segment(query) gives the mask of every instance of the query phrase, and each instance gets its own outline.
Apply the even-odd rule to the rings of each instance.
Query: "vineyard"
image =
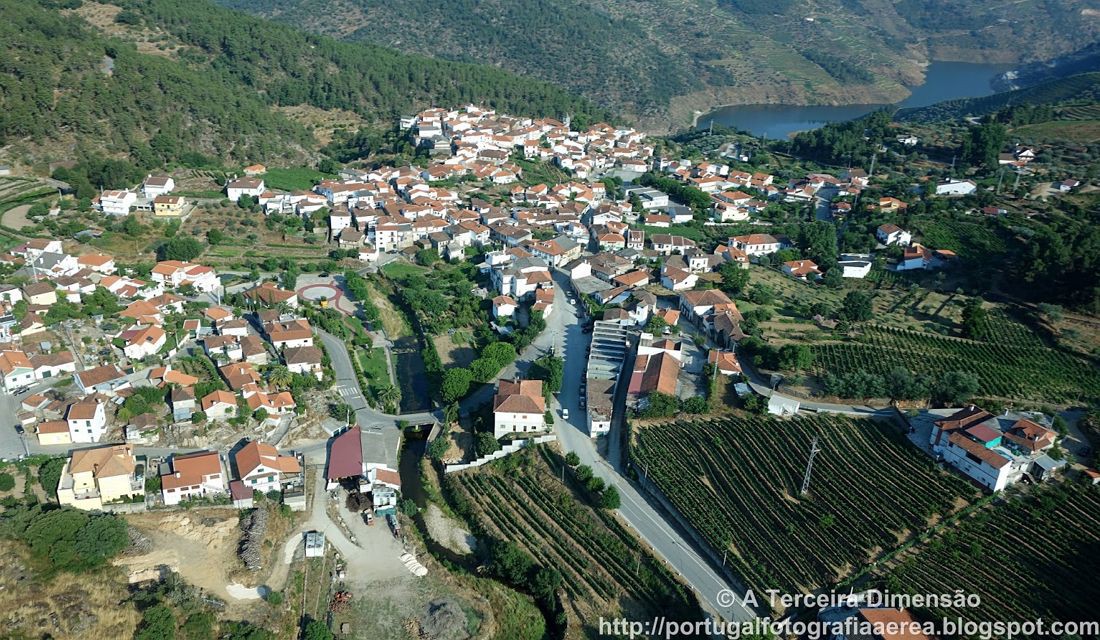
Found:
[[[517,543],[543,566],[556,568],[562,575],[563,602],[574,618],[586,627],[598,625],[597,616],[610,616],[615,610],[639,619],[659,615],[674,619],[698,619],[701,614],[692,594],[671,575],[660,562],[643,550],[637,541],[610,512],[591,508],[582,503],[562,483],[547,461],[553,458],[555,468],[561,467],[558,457],[543,446],[536,451],[527,450],[476,470],[447,476],[446,485],[454,506],[488,537]]]
[[[714,548],[727,555],[727,563],[754,590],[776,588],[791,593],[831,584],[928,527],[930,522],[977,495],[965,482],[942,473],[890,423],[828,416],[816,416],[782,421],[764,417],[669,423],[637,429],[630,453],[637,469],[650,478]],[[818,435],[820,452],[815,459],[811,487],[806,497],[799,497],[811,441]]]
[[[991,322],[992,341],[977,341],[875,325],[864,328],[861,334],[851,341],[813,345],[815,374],[829,373],[840,375],[862,372],[883,375],[899,366],[921,375],[937,376],[953,371],[973,373],[979,380],[979,395],[1042,402],[1065,402],[1100,399],[1100,375],[1095,366],[1086,361],[1044,346],[1035,338],[1007,323]]]
[[[953,592],[958,589],[981,596],[980,607],[933,611],[936,616],[960,617],[971,620],[1094,620],[1100,600],[1100,582],[1095,578],[1100,572],[1100,487],[1068,482],[1034,489],[1031,493],[1010,498],[1007,504],[993,504],[927,543],[913,548],[894,566],[880,575],[889,591],[928,594]]]

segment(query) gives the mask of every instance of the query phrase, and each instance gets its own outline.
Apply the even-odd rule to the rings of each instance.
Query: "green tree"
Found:
[[[968,300],[962,311],[962,321],[961,326],[963,335],[968,338],[978,340],[986,338],[989,330],[988,317],[988,313],[982,305],[981,299],[976,297]]]
[[[477,455],[481,457],[494,453],[502,448],[499,442],[491,433],[478,433],[475,442],[475,447]]]
[[[736,263],[732,262],[726,262],[719,266],[718,272],[722,279],[722,290],[732,295],[737,295],[744,291],[748,285],[750,280],[750,273],[748,269],[743,268]]]
[[[14,488],[15,484],[15,479],[11,474],[4,472],[0,472],[0,491],[10,491]]]
[[[303,635],[303,640],[333,640],[333,635],[324,622],[317,620],[309,620],[305,627]]]
[[[510,584],[522,587],[526,586],[528,582],[528,576],[535,565],[532,557],[514,543],[509,541],[495,541],[490,548],[490,558],[489,567],[493,573]]]
[[[544,381],[544,391],[551,394],[558,393],[562,387],[564,375],[564,361],[562,357],[548,355],[535,360],[529,372],[530,378]]]
[[[566,464],[571,467],[575,467],[580,464],[580,460],[578,455],[574,452],[571,451],[566,454],[564,459]]]
[[[188,261],[193,260],[199,256],[203,250],[203,246],[201,242],[193,237],[185,236],[178,236],[169,240],[158,249],[158,259],[163,260],[171,260]]]
[[[979,389],[979,380],[973,373],[952,371],[945,374],[936,382],[934,398],[938,403],[948,406],[958,406],[966,403]]]
[[[808,369],[813,364],[813,354],[809,346],[805,344],[786,344],[781,347],[778,352],[778,368],[787,371],[799,371]]]
[[[533,596],[544,602],[553,602],[556,593],[562,582],[562,576],[556,569],[540,567],[535,570],[531,580],[530,589]]]
[[[271,385],[278,388],[288,388],[293,380],[293,375],[285,365],[274,365],[268,372],[268,380]]]
[[[851,291],[845,296],[841,313],[843,318],[850,321],[857,322],[870,320],[873,316],[873,309],[872,298],[870,294],[860,291]]]
[[[176,619],[173,610],[165,604],[157,604],[145,610],[142,615],[142,619],[134,636],[134,640],[174,640],[176,632]]]
[[[676,397],[666,394],[658,392],[651,392],[646,397],[647,399],[645,408],[638,412],[640,416],[647,418],[669,417],[676,414],[679,408],[679,404]]]
[[[699,396],[693,396],[683,401],[682,405],[682,409],[685,413],[694,414],[705,414],[709,409],[706,398]]]
[[[603,492],[600,499],[600,506],[605,509],[612,510],[620,508],[621,500],[620,495],[616,487],[612,486],[608,486]]]
[[[441,391],[444,401],[448,403],[454,402],[465,396],[468,392],[473,378],[470,370],[459,367],[453,367],[444,371],[441,386]]]
[[[212,640],[214,636],[214,628],[216,619],[213,613],[209,611],[199,611],[188,616],[180,628],[181,635],[186,640]]]
[[[449,448],[449,438],[441,435],[433,440],[427,447],[427,452],[429,457],[435,460],[442,460]]]
[[[51,499],[56,499],[57,495],[57,489],[63,468],[66,462],[65,458],[51,458],[38,467],[38,476],[39,484]]]

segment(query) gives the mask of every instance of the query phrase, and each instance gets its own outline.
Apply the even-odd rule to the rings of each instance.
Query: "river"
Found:
[[[874,104],[829,106],[770,105],[739,105],[723,107],[700,117],[697,126],[701,128],[709,126],[710,122],[733,127],[753,134],[771,139],[788,137],[796,132],[819,128],[825,124],[858,118],[886,105]],[[925,83],[913,89],[911,95],[897,106],[905,108],[926,106],[947,100],[991,95],[994,91],[991,83],[996,76],[1012,68],[1011,65],[1001,65],[955,62],[935,62],[928,66]]]
[[[420,345],[414,337],[405,337],[394,341],[391,353],[394,360],[395,371],[401,392],[400,413],[413,413],[431,410],[430,391],[425,365],[420,350]]]

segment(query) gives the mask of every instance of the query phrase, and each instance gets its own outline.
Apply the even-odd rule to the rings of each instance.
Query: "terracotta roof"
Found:
[[[779,243],[778,239],[768,234],[748,234],[750,235],[738,236],[733,238],[737,243],[745,245],[754,245],[777,244]]]
[[[95,479],[121,475],[131,475],[134,471],[136,462],[133,456],[133,446],[128,444],[113,444],[92,448],[73,451],[70,461],[70,473],[77,473],[92,472]]]
[[[236,468],[240,478],[244,478],[261,465],[268,468],[276,470],[282,473],[297,473],[301,471],[300,463],[294,456],[281,455],[272,445],[258,441],[252,440],[235,452],[234,457]]]
[[[635,365],[635,371],[642,371],[641,383],[638,392],[643,393],[657,392],[675,396],[679,371],[679,361],[668,352],[662,352],[648,356],[638,356]]]
[[[66,420],[57,420],[55,421],[48,421],[37,424],[37,432],[40,434],[67,433],[69,432],[69,426]]]
[[[542,395],[542,380],[521,380],[517,381],[499,380],[497,393],[494,397],[493,406],[494,412],[513,413],[541,414],[545,412],[545,401]]]
[[[76,376],[85,387],[91,387],[124,377],[123,372],[114,365],[104,365],[79,372]]]
[[[168,489],[201,484],[205,476],[218,475],[222,473],[221,463],[217,452],[208,451],[172,456],[171,461],[172,473],[161,476],[162,488]]]
[[[200,403],[204,412],[216,404],[221,403],[229,404],[235,406],[236,404],[236,396],[228,391],[222,390],[215,390],[203,397]]]
[[[998,469],[1006,465],[1009,461],[1005,458],[991,450],[959,433],[952,433],[949,439],[951,444],[960,448],[972,455],[978,458],[991,467]]]
[[[89,420],[94,419],[100,404],[94,401],[81,401],[70,405],[66,415],[66,420]]]

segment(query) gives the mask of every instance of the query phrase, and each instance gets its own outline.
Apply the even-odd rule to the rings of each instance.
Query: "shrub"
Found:
[[[0,491],[9,491],[13,489],[15,485],[15,479],[11,474],[7,473],[0,473]]]

